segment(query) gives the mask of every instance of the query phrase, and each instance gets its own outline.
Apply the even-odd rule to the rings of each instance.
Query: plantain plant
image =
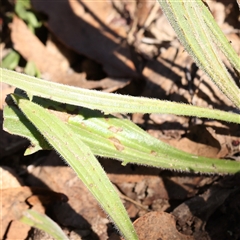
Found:
[[[11,133],[28,138],[32,143],[25,154],[30,154],[42,149],[55,149],[73,169],[102,207],[125,239],[130,240],[138,239],[137,235],[124,207],[116,191],[95,156],[102,156],[120,160],[124,166],[129,163],[140,164],[173,170],[197,173],[235,174],[240,172],[240,162],[208,158],[186,153],[156,139],[145,132],[129,120],[116,118],[112,113],[163,113],[208,118],[240,124],[240,115],[228,112],[161,100],[120,95],[73,87],[43,80],[1,68],[1,81],[23,90],[24,92],[17,90],[6,99],[7,104],[4,109],[4,129]],[[240,109],[240,91],[221,60],[220,51],[224,54],[236,72],[240,74],[240,59],[214,20],[207,7],[199,0],[192,1],[180,0],[160,0],[158,1],[184,47],[197,63],[231,101],[236,108]],[[29,212],[24,214],[23,221],[34,226],[33,220],[47,224],[42,216],[35,214],[33,218]],[[62,230],[53,226],[57,232]],[[47,226],[54,223],[48,221]],[[37,227],[41,228],[38,223]]]

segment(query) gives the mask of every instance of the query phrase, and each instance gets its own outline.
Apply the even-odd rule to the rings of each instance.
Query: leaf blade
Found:
[[[210,77],[219,88],[232,102],[236,106],[240,109],[240,91],[224,65],[216,48],[216,45],[212,38],[212,28],[208,27],[211,23],[217,30],[214,34],[215,37],[223,37],[218,33],[221,31],[218,26],[210,16],[210,12],[201,0],[188,1],[184,0],[174,1],[176,0],[158,0],[159,3],[170,23],[177,34],[178,38],[185,48],[187,52],[191,55],[199,67],[204,70],[206,74]],[[226,40],[219,40],[220,43],[225,44],[223,50],[225,52]]]
[[[69,240],[69,239],[58,225],[47,216],[39,213],[31,209],[29,209],[23,213],[23,215],[20,220],[22,222],[31,226],[39,229],[44,231],[53,237],[57,240]]]
[[[73,130],[75,134],[79,135],[82,141],[89,146],[95,155],[107,157],[120,160],[126,164],[128,163],[139,164],[180,171],[225,174],[233,174],[240,171],[240,163],[233,161],[208,158],[201,157],[186,153],[176,149],[154,138],[130,121],[125,119],[119,119],[112,116],[104,116],[103,114],[87,109],[82,109],[76,116],[76,110],[74,116],[68,115],[64,116],[69,127]],[[25,133],[26,123],[25,125],[18,120],[19,114],[14,115],[14,112],[6,108],[4,111],[4,128],[8,131],[14,134]],[[36,142],[42,142],[33,138],[38,134],[32,134],[30,140]],[[11,123],[13,118],[16,126],[13,128]],[[50,109],[56,109],[56,106],[52,105]],[[59,112],[55,114],[59,117]],[[10,118],[11,122],[7,122]]]
[[[87,108],[100,110],[106,113],[165,113],[188,116],[204,117],[236,123],[240,123],[240,116],[234,113],[230,113],[218,110],[214,110],[205,108],[172,102],[140,97],[135,97],[116,94],[100,92],[100,91],[78,88],[57,83],[47,81],[4,69],[1,69],[2,77],[2,81],[22,89],[27,92],[33,95],[51,99],[60,102],[78,106],[82,106]]]
[[[82,180],[85,185],[97,200],[119,229],[120,231],[126,239],[132,240],[138,239],[132,224],[122,203],[115,189],[112,185],[106,174],[97,160],[92,153],[88,146],[84,144],[79,136],[74,133],[71,129],[55,116],[40,106],[16,95],[12,95],[12,97],[22,111],[60,155],[63,157],[76,173],[78,177]]]

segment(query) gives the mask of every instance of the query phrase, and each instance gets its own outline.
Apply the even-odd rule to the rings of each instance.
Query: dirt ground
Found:
[[[195,64],[178,41],[174,32],[160,9],[159,4],[154,1],[129,1],[125,0],[93,1],[44,1],[32,0],[32,6],[39,19],[44,19],[44,24],[34,34],[30,31],[25,22],[14,15],[11,22],[7,21],[9,14],[13,13],[14,3],[10,0],[3,0],[0,18],[1,26],[1,59],[13,48],[22,56],[16,71],[22,72],[24,64],[29,61],[34,62],[41,73],[41,78],[79,87],[117,93],[163,99],[227,111],[237,111],[232,104]],[[99,158],[100,162],[114,185],[115,185],[141,239],[154,240],[190,239],[233,240],[240,239],[240,176],[220,176],[182,173],[135,165],[122,166],[118,160]],[[28,156],[23,155],[29,144],[27,140],[7,133],[1,127],[0,138],[1,182],[2,217],[1,222],[1,240],[32,240],[53,239],[43,232],[24,225],[17,220],[22,211],[31,208],[46,214],[58,223],[71,240],[115,240],[120,239],[117,231],[87,189],[74,173],[54,151],[41,151]],[[128,118],[155,137],[181,150],[202,156],[240,161],[240,129],[238,125],[213,120],[182,117],[165,114],[129,114]],[[216,20],[236,51],[240,55],[239,20],[239,9],[236,1],[232,0],[207,1]],[[1,91],[1,108],[3,110],[5,96],[15,89],[3,83]],[[236,82],[240,86],[239,80],[230,69]],[[3,115],[1,110],[0,118],[3,123]]]

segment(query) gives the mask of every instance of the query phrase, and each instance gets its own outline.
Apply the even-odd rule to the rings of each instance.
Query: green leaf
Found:
[[[28,61],[25,68],[24,67],[24,71],[27,75],[40,77],[40,75],[41,75],[39,70],[37,68],[34,62]]]
[[[68,122],[75,132],[80,135],[82,140],[91,148],[94,154],[101,156],[123,160],[123,165],[130,163],[144,165],[184,172],[201,173],[234,174],[240,172],[240,162],[232,161],[224,159],[216,159],[198,156],[181,151],[151,136],[129,120],[125,119],[119,119],[112,116],[105,116],[94,113],[90,110],[88,117],[79,115],[73,116],[68,118]]]
[[[11,105],[9,106],[5,106],[4,109],[4,117],[8,120],[4,120],[3,127],[3,129],[7,131],[12,134],[21,136],[22,137],[29,139],[31,142],[31,146],[26,149],[25,155],[33,154],[39,150],[48,150],[52,149],[52,148],[37,129],[35,127],[26,117],[19,109],[17,106]]]
[[[29,10],[26,14],[26,20],[28,24],[29,26],[30,24],[33,28],[37,28],[41,26],[41,22],[40,24],[36,16],[33,12],[29,12]]]
[[[35,30],[34,29],[39,27],[43,24],[40,22],[39,22],[35,14],[35,13],[32,12],[28,10],[31,6],[31,4],[29,0],[18,0],[15,5],[15,11],[19,18],[23,19],[27,24],[30,30],[34,33]]]
[[[123,164],[132,163],[187,172],[216,173],[221,174],[236,173],[240,171],[240,163],[235,161],[206,158],[183,152],[174,148],[169,145],[154,138],[127,119],[119,119],[111,115],[105,116],[99,112],[81,108],[79,112],[71,106],[64,106],[74,112],[74,116],[64,113],[62,109],[54,102],[38,99],[37,104],[44,104],[44,107],[48,106],[52,109],[58,109],[59,112],[55,112],[56,116],[60,116],[65,122],[84,143],[89,146],[95,155],[107,157],[122,160]],[[8,106],[4,111],[4,129],[14,134],[24,136],[36,143],[42,141],[40,136],[35,133],[37,130],[32,129],[31,134],[25,135],[28,127],[27,121],[23,123],[21,113],[18,109],[11,110],[12,106]],[[15,121],[14,128],[12,125]],[[40,137],[40,140],[35,138]]]
[[[4,69],[2,69],[2,81],[6,83],[17,87],[33,95],[51,99],[60,102],[78,106],[82,106],[87,108],[100,110],[106,113],[166,113],[180,115],[202,117],[216,119],[236,123],[240,123],[240,116],[237,114],[194,106],[172,102],[146,98],[142,97],[136,97],[102,92],[93,90],[78,88],[57,83],[43,80]]]
[[[11,70],[15,69],[18,65],[20,58],[20,54],[13,50],[11,50],[4,58],[1,63],[1,67],[6,68]]]
[[[199,67],[205,71],[205,72],[231,101],[240,109],[240,91],[224,65],[217,49],[219,47],[223,47],[223,50],[230,59],[235,67],[239,69],[239,65],[240,59],[233,52],[231,45],[226,44],[227,41],[223,34],[220,34],[221,30],[214,20],[206,6],[203,4],[202,0],[187,1],[185,0],[158,0],[161,7],[181,42],[187,51],[193,58]],[[216,42],[219,43],[216,47]]]
[[[18,16],[22,19],[26,21],[27,21],[27,12],[25,4],[25,1],[22,1],[18,0],[15,6],[15,11]]]
[[[235,51],[222,31],[215,21],[212,15],[207,8],[202,8],[202,9],[204,12],[203,17],[204,15],[204,19],[210,31],[209,32],[213,41],[214,41],[220,51],[224,53],[224,54],[227,58],[232,66],[234,67],[236,71],[240,74],[240,59],[236,51]]]
[[[39,229],[44,231],[53,237],[57,240],[67,240],[69,239],[58,225],[47,216],[39,213],[31,209],[24,212],[22,218],[21,217],[20,221],[31,226]]]
[[[83,143],[79,135],[75,134],[75,132],[55,116],[40,106],[28,100],[16,95],[11,95],[14,101],[26,116],[43,135],[46,139],[54,148],[67,162],[70,165],[77,175],[83,182],[109,216],[126,239],[133,240],[138,239],[134,229],[125,209],[117,193],[100,164],[93,154],[88,146]]]
[[[20,5],[26,9],[29,9],[31,7],[31,3],[30,0],[17,0],[16,3],[16,5]]]

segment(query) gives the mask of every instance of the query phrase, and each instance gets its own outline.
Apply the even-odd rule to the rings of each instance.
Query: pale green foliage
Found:
[[[41,27],[42,25],[43,24],[39,21],[38,20],[36,16],[32,11],[31,9],[31,5],[30,0],[17,0],[15,6],[15,11],[18,16],[19,17],[24,20],[27,24],[29,28],[32,32],[35,32],[35,28]]]
[[[53,237],[57,240],[69,240],[69,239],[64,233],[60,227],[48,217],[35,211],[30,209],[24,212],[22,218],[21,217],[20,221],[31,226],[39,229],[44,231]]]
[[[231,64],[235,67],[236,71],[240,71],[240,59],[214,20],[208,9],[201,0],[188,1],[184,0],[174,1],[176,0],[158,0],[171,25],[174,29],[179,39],[187,51],[193,58],[199,67],[203,69],[205,72],[231,101],[240,109],[240,91],[232,78],[228,72],[222,60],[218,51],[220,49],[226,56]]]
[[[3,59],[0,65],[2,68],[6,68],[12,70],[13,70],[17,67],[19,63],[20,57],[19,53],[15,52],[17,51],[11,50]]]
[[[27,137],[36,146],[31,152],[41,149],[49,149],[50,145],[61,154],[92,193],[126,239],[131,240],[138,239],[128,216],[117,194],[94,155],[109,157],[121,160],[123,164],[132,163],[147,165],[181,171],[224,174],[240,172],[240,162],[216,159],[212,159],[191,155],[176,149],[150,136],[130,121],[116,118],[110,115],[105,115],[95,110],[100,110],[106,114],[118,112],[125,113],[135,112],[148,113],[163,113],[210,118],[240,124],[240,115],[232,113],[154,99],[117,95],[72,87],[43,80],[13,72],[5,69],[1,69],[1,81],[19,88],[27,92],[30,100],[23,96],[12,95],[16,105],[9,104],[4,111],[5,121],[3,127],[11,133]],[[192,1],[178,0],[159,0],[160,5],[185,48],[198,64],[232,102],[236,107],[240,108],[240,92],[224,65],[217,51],[221,50],[235,70],[239,72],[240,60],[215,22],[207,7],[199,0]],[[67,103],[66,108],[74,109],[76,105],[85,107],[93,110],[80,109],[75,117],[60,108],[59,103]],[[66,115],[65,120],[61,120],[47,109],[53,105],[60,112]],[[17,12],[20,16],[23,8],[28,6],[20,6]],[[35,23],[29,15],[26,20]],[[51,99],[58,102],[53,103]]]

